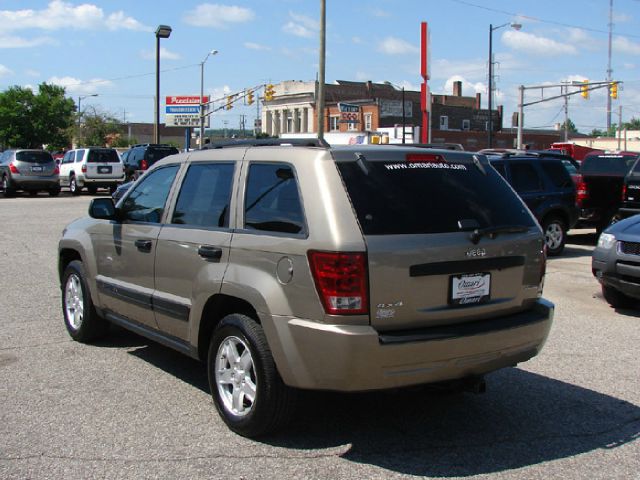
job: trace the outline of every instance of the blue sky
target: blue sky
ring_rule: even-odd
[[[0,0],[0,90],[13,85],[35,86],[44,81],[65,86],[70,97],[98,93],[82,101],[82,107],[95,108],[133,122],[152,122],[155,87],[155,28],[162,23],[174,28],[170,38],[161,41],[161,96],[200,93],[200,64],[212,48],[220,52],[205,62],[205,93],[217,98],[259,84],[289,80],[314,80],[317,73],[319,0],[193,1],[103,0],[69,1]],[[493,50],[496,63],[496,104],[505,105],[505,127],[510,125],[511,113],[517,109],[519,84],[526,86],[586,79],[599,82],[606,79],[609,12],[609,0],[406,0],[394,3],[388,0],[344,1],[327,0],[327,55],[326,80],[389,81],[409,89],[420,89],[420,21],[429,23],[431,55],[431,92],[451,93],[453,80],[462,80],[465,96],[480,92],[486,106],[489,24],[522,23],[520,32],[507,26],[493,31]],[[613,122],[617,122],[619,108],[622,104],[623,121],[640,117],[640,0],[614,0],[612,66],[614,79],[625,82],[618,100],[613,101]],[[574,95],[569,102],[569,116],[583,133],[606,126],[605,91],[593,92],[589,101]],[[525,127],[548,127],[563,120],[562,102],[553,101],[526,108]],[[214,115],[212,127],[238,126],[240,114],[246,115],[250,126],[256,113],[255,107],[240,107]],[[527,93],[526,102],[540,99],[540,93]],[[543,91],[546,98],[559,92],[551,89]]]

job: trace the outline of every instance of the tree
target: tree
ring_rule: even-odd
[[[117,141],[121,136],[122,132],[122,126],[120,122],[111,115],[100,112],[94,107],[90,107],[89,111],[84,111],[79,119],[76,135],[76,141],[79,146],[100,146],[111,145]]]
[[[623,128],[625,128],[629,130],[640,130],[640,119],[638,118],[632,117],[630,121],[623,123]]]
[[[567,121],[566,123],[568,127],[568,132],[571,133],[578,133],[578,131],[575,125],[571,119],[567,119]],[[565,125],[563,122],[562,129],[563,130],[565,129]]]
[[[45,144],[50,148],[57,149],[68,147],[71,142],[70,130],[73,125],[75,105],[72,99],[65,98],[65,88],[58,86],[41,83],[36,94],[30,89],[14,86],[0,93],[0,143],[8,147],[35,148],[42,148]]]

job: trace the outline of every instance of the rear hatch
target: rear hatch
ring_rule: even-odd
[[[55,176],[56,165],[50,153],[45,151],[35,150],[24,150],[16,152],[15,166],[21,175],[38,177]]]
[[[179,153],[179,152],[175,147],[167,146],[157,146],[153,147],[148,147],[148,148],[145,154],[145,160],[147,163],[147,168],[151,166],[158,161],[167,156]]]
[[[626,177],[623,192],[623,207],[627,208],[640,209],[640,161],[637,161],[632,168]]]
[[[121,161],[117,152],[115,149],[107,148],[92,149],[89,150],[86,166],[87,166],[86,177],[90,179],[103,179],[107,180],[112,179],[120,179],[123,174],[123,169]]]
[[[603,155],[588,155],[581,164],[580,173],[584,189],[586,186],[586,197],[581,200],[581,209],[600,208],[607,210],[617,209],[622,200],[622,190],[625,178],[638,156],[626,155],[605,154]]]
[[[489,164],[484,155],[447,151],[428,153],[414,149],[362,149],[357,161],[337,161],[338,166],[362,230],[367,247],[371,323],[380,331],[419,328],[465,322],[508,314],[527,308],[538,296],[544,264],[541,230],[531,213],[507,183]]]

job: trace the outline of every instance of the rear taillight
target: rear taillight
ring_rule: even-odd
[[[546,244],[544,244],[541,257],[540,264],[540,277],[538,289],[538,296],[541,297],[543,292],[544,282],[545,277],[546,273],[546,268],[548,252],[548,248]]]
[[[576,188],[576,203],[578,207],[582,207],[583,204],[589,197],[588,185],[583,180],[581,176],[579,176],[577,181]]]
[[[318,293],[325,309],[326,313],[335,315],[356,314],[368,314],[367,262],[365,253],[349,253],[310,251],[308,257],[311,270]]]
[[[625,184],[623,184],[621,193],[621,197],[622,201],[625,201],[627,196],[627,185]]]
[[[9,165],[9,169],[11,173],[15,174],[19,174],[20,173],[16,166],[15,167],[14,163],[10,163]]]
[[[147,170],[148,166],[148,164],[146,160],[141,160],[140,165],[140,169],[143,170]]]
[[[86,173],[87,172],[87,168],[86,164],[83,164],[81,168],[82,173]]]
[[[54,175],[59,175],[60,171],[58,166],[56,165],[53,172]]]

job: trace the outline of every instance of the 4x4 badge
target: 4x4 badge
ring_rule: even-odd
[[[476,257],[482,257],[486,256],[486,250],[483,248],[474,248],[476,249],[471,249],[466,252],[466,256],[471,258]]]

